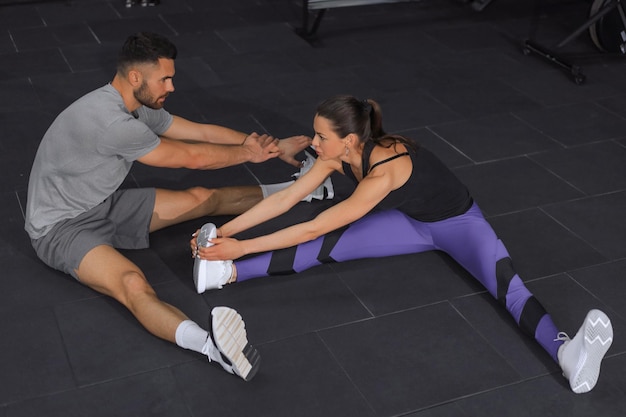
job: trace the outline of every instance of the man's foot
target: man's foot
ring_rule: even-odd
[[[322,185],[321,185],[309,195],[302,200],[310,203],[314,199],[320,200],[327,199],[332,199],[334,196],[334,190],[331,178],[329,176]],[[313,165],[316,159],[313,155],[306,151],[304,151],[306,158],[302,163],[302,166],[299,172],[291,175],[296,179],[309,171]]]
[[[197,257],[194,260],[194,266],[193,275],[194,281],[198,294],[202,293],[208,289],[220,289],[231,279],[233,271],[232,261],[210,261],[201,259]],[[211,223],[206,223],[201,228],[196,239],[198,247],[208,247],[212,245],[208,240],[217,237],[217,230],[215,225]]]
[[[583,324],[574,338],[570,340],[565,333],[559,333],[559,339],[565,339],[565,343],[559,348],[558,359],[564,375],[569,381],[572,391],[576,393],[585,393],[591,391],[597,383],[602,359],[608,350],[613,340],[613,329],[609,318],[602,311],[593,309],[588,313]]]
[[[228,372],[239,376],[246,381],[251,380],[256,374],[260,365],[260,354],[254,347],[249,344],[245,328],[245,324],[241,316],[233,309],[226,307],[214,307],[211,313],[211,322],[209,325],[209,335],[206,343],[201,352],[208,356],[209,362],[213,361],[217,362]]]

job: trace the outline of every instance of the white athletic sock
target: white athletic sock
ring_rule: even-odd
[[[290,181],[281,183],[273,184],[261,184],[260,186],[262,190],[263,196],[263,198],[267,198],[268,196],[273,194],[286,188],[295,182],[296,181]]]
[[[186,320],[181,322],[176,331],[175,338],[177,345],[183,348],[192,350],[201,353],[203,348],[206,343],[208,335],[208,332],[203,329],[196,323],[190,320]]]

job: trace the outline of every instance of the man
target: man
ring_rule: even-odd
[[[279,141],[269,135],[247,134],[220,126],[195,123],[170,114],[162,108],[167,96],[174,91],[173,83],[176,48],[169,40],[157,34],[139,33],[127,39],[118,56],[117,72],[112,82],[82,97],[62,112],[48,129],[39,147],[30,176],[25,228],[39,257],[48,265],[72,275],[80,282],[101,293],[112,297],[127,307],[142,325],[156,336],[208,356],[209,361],[218,361],[225,370],[247,380],[255,376],[259,363],[258,352],[248,344],[244,323],[238,312],[226,307],[212,308],[209,328],[205,330],[175,307],[160,300],[140,269],[114,248],[135,249],[148,247],[148,233],[174,224],[203,216],[241,213],[263,198],[261,188],[255,186],[212,189],[197,187],[182,191],[155,189],[118,190],[134,161],[157,167],[201,169],[215,169],[248,162],[261,162],[277,157],[298,166],[294,156],[310,144],[310,137],[297,136]]]

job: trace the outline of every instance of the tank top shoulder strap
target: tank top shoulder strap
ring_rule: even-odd
[[[369,162],[372,150],[374,149],[375,144],[371,141],[365,143],[362,155],[362,176],[364,177],[376,167],[387,162],[389,162],[397,158],[410,155],[409,151],[398,154],[377,162],[370,167]],[[358,182],[351,169],[349,164],[345,162],[342,162],[343,169],[345,174],[354,181]]]
[[[383,160],[377,162],[371,166],[368,172],[368,173],[372,171],[374,168],[380,165],[391,161],[403,156],[407,156],[411,154],[408,152],[402,152],[404,153],[397,154]]]

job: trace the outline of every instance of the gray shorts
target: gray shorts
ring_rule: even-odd
[[[50,267],[60,270],[77,278],[75,271],[79,266],[85,255],[94,248],[101,245],[106,245],[122,249],[141,249],[149,247],[149,228],[154,208],[156,191],[154,188],[120,190],[116,192],[102,203],[90,210],[74,218],[60,221],[44,236],[31,242],[39,258]]]

